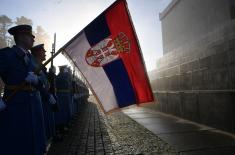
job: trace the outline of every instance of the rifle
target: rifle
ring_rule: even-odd
[[[51,64],[48,75],[48,80],[50,84],[49,91],[54,97],[57,101],[56,90],[55,78],[56,76],[55,71],[55,67],[53,65],[53,58],[51,61]],[[53,57],[55,53],[56,45],[56,33],[54,33],[54,43],[52,45],[51,57]],[[55,104],[57,105],[52,106],[52,109],[54,112],[59,111],[59,107],[57,103]]]
[[[56,41],[56,33],[54,33],[54,43],[52,44],[52,48],[51,55],[52,57],[55,53]],[[53,66],[53,59],[51,62],[51,69]]]
[[[56,98],[56,93],[55,78],[55,67],[53,65],[53,58],[51,61],[51,65],[49,70],[48,79],[50,84],[50,88],[49,89],[50,93],[52,93]],[[54,44],[53,42],[52,46],[51,56],[52,58],[55,53],[56,41],[56,33],[54,33]]]

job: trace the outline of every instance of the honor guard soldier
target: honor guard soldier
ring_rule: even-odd
[[[83,104],[87,103],[88,101],[89,95],[89,91],[87,87],[84,82],[83,82],[80,80],[78,80],[79,86],[79,88],[80,92],[79,90],[80,103]]]
[[[48,75],[46,67],[45,66],[39,74],[39,79],[40,83],[43,85],[43,88],[46,89],[46,93],[44,93],[45,90],[42,92],[41,90],[40,92],[43,107],[44,117],[45,128],[47,140],[46,144],[50,144],[49,143],[55,135],[55,126],[54,111],[56,107],[56,101],[54,96],[50,93],[49,94],[50,84],[48,80]],[[46,60],[46,51],[44,48],[44,44],[39,44],[41,45],[33,46],[35,47],[31,48],[31,52],[33,56],[34,61],[37,68]]]
[[[74,108],[74,113],[78,113],[79,109],[79,98],[78,94],[79,92],[77,80],[78,78],[74,76],[73,79],[73,94]]]
[[[71,108],[72,101],[71,90],[71,86],[72,86],[71,82],[72,82],[68,67],[66,65],[64,66],[59,66],[60,71],[56,78],[56,82],[57,92],[58,102],[60,109],[60,111],[55,114],[56,122],[56,127],[57,125],[61,132],[62,130],[67,128],[66,127],[68,124],[71,118],[72,113]]]
[[[40,87],[39,84],[38,76],[34,74],[35,68],[32,62],[32,56],[28,50],[32,48],[34,41],[34,36],[32,33],[32,27],[29,25],[19,25],[9,29],[8,32],[14,36],[15,44],[12,48],[8,47],[0,50],[0,75],[5,85],[3,99],[0,99],[0,155],[43,155],[45,150],[45,136],[42,105],[40,94],[36,88]],[[15,92],[14,95],[11,94]]]

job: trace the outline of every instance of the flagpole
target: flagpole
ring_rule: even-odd
[[[134,33],[137,43],[139,50],[140,56],[141,54],[141,59],[143,63],[145,74],[146,74],[148,83],[152,93],[153,100],[154,100],[152,87],[151,86],[149,78],[147,72],[145,62],[143,58],[143,56],[139,41],[138,36],[137,38],[137,34],[135,30],[131,16],[128,8],[128,4],[127,4],[126,0],[125,1],[125,7],[129,17],[132,28],[134,32]]]

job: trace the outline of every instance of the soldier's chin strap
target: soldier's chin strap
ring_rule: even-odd
[[[39,74],[40,71],[48,64],[59,54],[65,50],[61,49],[59,50],[52,56],[44,63],[37,68],[34,72],[35,74]],[[24,87],[27,83],[25,81],[21,83],[11,94],[4,99],[5,102],[9,101],[14,95]]]

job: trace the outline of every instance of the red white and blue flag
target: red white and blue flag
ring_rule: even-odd
[[[63,52],[75,65],[81,72],[86,79],[105,112],[135,104],[138,104],[153,101],[153,95],[146,72],[142,56],[132,24],[130,19],[126,1],[124,0],[118,0],[112,4],[112,5],[96,18],[87,26],[73,38],[62,48]]]

